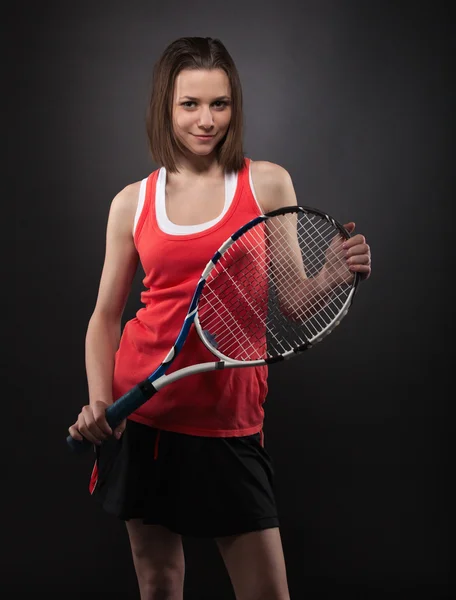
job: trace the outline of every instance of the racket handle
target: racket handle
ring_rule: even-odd
[[[113,430],[126,418],[155,394],[157,391],[150,381],[147,379],[138,384],[106,409],[105,417],[108,423]],[[67,444],[75,453],[84,453],[94,444],[85,438],[82,440],[75,440],[70,434],[67,438]]]
[[[81,454],[87,451],[93,445],[90,441],[85,438],[81,440],[75,440],[71,435],[67,435],[67,443],[71,450],[77,454]]]

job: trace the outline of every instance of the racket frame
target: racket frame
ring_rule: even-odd
[[[269,358],[250,361],[239,361],[226,356],[213,346],[205,334],[198,317],[198,303],[208,276],[225,253],[241,236],[261,222],[265,222],[273,217],[293,213],[315,214],[326,220],[339,231],[345,239],[349,239],[351,235],[344,226],[323,211],[305,206],[289,206],[272,211],[251,220],[242,227],[223,243],[206,266],[196,289],[192,302],[195,312],[192,317],[194,325],[202,342],[212,354],[219,358],[227,366],[235,367],[250,366],[259,366],[269,364],[288,359],[318,343],[338,326],[347,313],[352,303],[359,280],[359,274],[355,272],[351,290],[335,319],[313,338],[307,339],[305,343],[279,355]]]

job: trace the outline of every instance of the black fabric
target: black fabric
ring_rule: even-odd
[[[146,523],[162,525],[179,534],[197,537],[220,537],[279,526],[274,494],[273,467],[269,455],[262,446],[260,433],[244,437],[210,438],[157,430],[128,419],[126,429],[120,441],[111,438],[97,448],[97,460],[98,478],[93,495],[106,511],[124,520],[140,517]]]

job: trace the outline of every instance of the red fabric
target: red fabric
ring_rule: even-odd
[[[97,461],[95,461],[92,471],[89,484],[89,490],[90,494],[92,494],[97,484],[98,478],[98,468]]]
[[[227,238],[246,222],[261,213],[249,186],[249,159],[245,159],[244,168],[239,172],[237,188],[231,205],[221,221],[205,231],[186,235],[168,235],[158,228],[155,210],[155,193],[158,171],[154,171],[148,178],[145,201],[135,232],[135,242],[145,274],[143,283],[146,290],[140,295],[143,306],[125,326],[116,358],[113,385],[114,398],[119,397],[152,373],[165,357],[176,340],[191,301],[195,287],[209,259]],[[165,387],[129,417],[133,420],[159,429],[195,435],[219,437],[252,435],[262,429],[264,415],[263,405],[267,392],[267,366],[243,369],[230,369],[188,376]],[[168,374],[187,365],[216,360],[199,339],[193,326],[180,353],[168,370]]]

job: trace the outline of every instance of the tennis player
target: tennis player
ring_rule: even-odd
[[[86,337],[86,366],[90,400],[68,431],[74,439],[86,438],[96,446],[96,458],[89,486],[91,494],[110,513],[126,522],[141,600],[182,600],[185,566],[181,535],[215,538],[238,600],[283,600],[290,599],[275,496],[273,463],[263,444],[264,403],[267,395],[267,366],[196,374],[171,384],[137,410],[113,432],[104,418],[106,407],[146,377],[161,362],[176,339],[197,282],[206,263],[226,238],[249,220],[279,207],[298,204],[289,172],[274,163],[250,160],[244,156],[242,90],[236,66],[223,44],[215,38],[180,38],[169,45],[155,65],[147,122],[151,154],[159,168],[142,180],[125,187],[112,201],[107,224],[106,251],[96,304],[88,325]],[[351,269],[365,279],[370,275],[370,249],[363,235],[357,233],[346,242],[346,257]],[[142,306],[121,332],[121,320],[139,260],[145,272]],[[210,354],[193,331],[169,371],[212,359]],[[344,226],[351,233],[355,226],[352,221]]]

